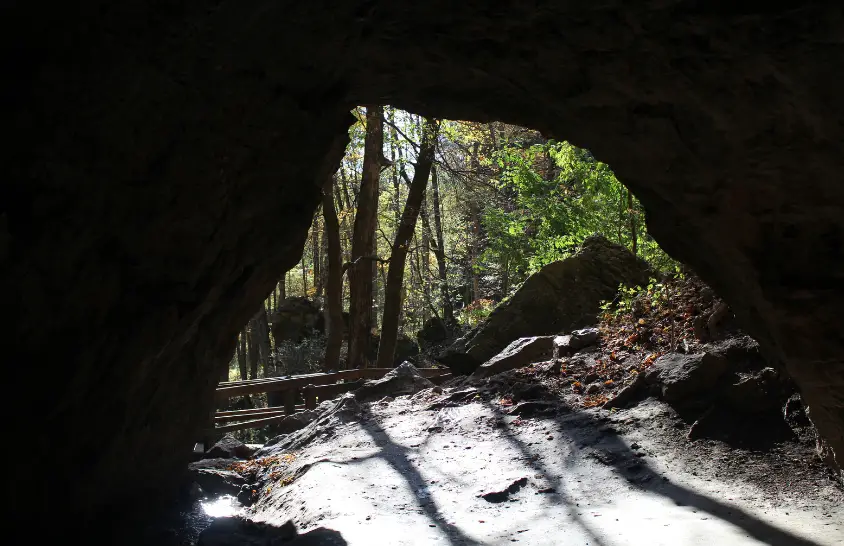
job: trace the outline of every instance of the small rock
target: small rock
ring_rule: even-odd
[[[608,409],[617,408],[621,408],[636,400],[645,391],[644,387],[646,383],[645,380],[645,374],[638,373],[632,383],[619,390],[615,397],[611,399],[602,406]]]
[[[601,392],[603,389],[603,385],[599,383],[593,383],[589,385],[588,385],[585,391],[587,395],[588,394],[595,394]]]
[[[230,434],[226,434],[206,452],[204,459],[215,458],[248,458],[253,454],[253,450],[235,438]]]
[[[526,402],[521,402],[512,407],[512,409],[507,413],[510,415],[516,415],[522,417],[529,417],[535,415],[550,413],[556,410],[557,406],[553,402],[533,401],[528,401]]]
[[[258,484],[244,484],[240,489],[237,495],[237,499],[242,505],[247,506],[251,506],[257,500],[258,496]]]
[[[598,328],[586,328],[584,329],[576,330],[571,333],[571,338],[570,345],[575,351],[596,344],[598,340],[600,332],[599,332]]]
[[[506,488],[500,491],[492,492],[480,495],[480,497],[489,502],[494,503],[499,503],[509,499],[510,495],[515,494],[528,483],[528,479],[525,476],[514,481]]]

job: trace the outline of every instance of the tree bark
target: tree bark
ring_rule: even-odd
[[[312,244],[313,266],[313,285],[315,289],[314,301],[318,300],[322,295],[321,251],[319,217],[319,210],[315,214],[312,229]]]
[[[430,277],[430,261],[431,243],[429,222],[428,218],[427,189],[425,194],[423,194],[420,213],[423,220],[423,228],[421,231],[421,245],[417,255],[422,259],[419,270],[419,276],[420,288],[423,294],[426,303],[431,302],[431,295],[429,279]],[[423,324],[428,318],[428,309],[427,305],[424,309],[422,320]]]
[[[373,299],[373,283],[372,264],[367,260],[358,259],[373,254],[375,247],[375,231],[377,215],[381,158],[383,154],[383,108],[379,106],[366,106],[366,133],[364,147],[363,169],[355,219],[349,273],[350,301],[349,367],[365,367],[371,332],[372,319],[371,310]]]
[[[302,296],[306,298],[308,297],[307,272],[306,263],[305,259],[306,255],[307,254],[303,254],[301,261],[301,266],[303,285],[303,292]]]
[[[634,208],[633,205],[633,196],[629,189],[627,189],[627,210],[629,218],[629,223],[631,235],[632,247],[632,254],[637,255],[638,238],[636,221]]]
[[[340,227],[333,199],[333,180],[329,182],[323,189],[323,213],[325,228],[325,237],[327,244],[327,253],[325,298],[326,347],[324,365],[324,371],[340,370],[340,358],[343,338],[342,293],[343,276],[342,271],[342,251],[340,235]]]
[[[239,339],[237,345],[237,356],[238,364],[241,380],[248,380],[247,347],[247,328],[244,327],[239,336]]]
[[[444,235],[442,225],[440,199],[438,181],[438,173],[436,168],[432,167],[431,185],[432,193],[432,202],[434,210],[434,221],[436,244],[434,251],[438,266],[439,280],[443,311],[443,318],[450,326],[456,322],[454,317],[453,306],[450,296],[447,275],[445,256]]]
[[[471,227],[470,264],[470,271],[472,282],[472,293],[470,302],[479,299],[479,278],[476,266],[479,255],[480,226],[478,206],[474,197],[469,195],[469,207]],[[476,176],[480,176],[480,166],[478,154],[480,142],[475,141],[472,148],[471,161],[472,169]]]
[[[254,379],[258,378],[258,374],[259,366],[264,366],[266,371],[266,364],[269,358],[269,332],[267,320],[266,311],[262,303],[259,310],[250,321],[250,347],[249,362],[250,366],[249,373],[250,378]]]
[[[422,142],[417,160],[413,179],[410,183],[407,199],[392,249],[385,293],[386,292],[377,362],[376,367],[390,368],[393,362],[398,333],[398,329],[401,307],[401,295],[404,271],[409,245],[414,232],[417,218],[432,166],[439,124],[436,120],[427,120],[423,131]]]

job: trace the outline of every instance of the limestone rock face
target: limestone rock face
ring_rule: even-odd
[[[597,234],[586,239],[579,251],[570,258],[549,264],[528,278],[510,299],[498,306],[487,319],[439,355],[438,359],[457,373],[468,374],[503,350],[508,344],[522,337],[550,335],[594,324],[602,301],[612,299],[617,292],[619,284],[645,284],[648,278],[648,266],[627,250]],[[573,341],[581,347],[587,337],[598,332],[585,331],[573,333]]]
[[[298,261],[323,182],[340,162],[354,105],[377,101],[437,117],[515,122],[586,148],[609,164],[645,205],[649,230],[670,254],[687,263],[728,302],[742,326],[793,377],[826,444],[844,458],[844,340],[840,334],[844,292],[844,183],[843,78],[829,78],[831,68],[844,65],[841,7],[822,3],[783,7],[775,3],[573,1],[542,4],[510,2],[492,9],[470,2],[221,2],[214,0],[169,3],[129,0],[122,2],[13,3],[2,8],[4,85],[0,105],[6,129],[0,197],[0,307],[11,320],[1,339],[12,385],[37,384],[37,394],[22,401],[8,435],[29,439],[29,456],[17,463],[10,489],[21,492],[8,518],[14,522],[52,508],[54,490],[63,492],[66,519],[80,526],[124,499],[175,487],[164,475],[179,475],[212,407],[214,386],[234,349],[235,336],[284,272]],[[54,458],[56,444],[67,456]]]

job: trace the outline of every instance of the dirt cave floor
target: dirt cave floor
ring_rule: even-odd
[[[323,420],[300,445],[266,447],[261,454],[270,463],[258,483],[258,501],[243,514],[254,521],[280,525],[292,519],[303,532],[320,526],[337,531],[349,545],[496,545],[500,544],[621,546],[626,545],[844,545],[844,492],[815,459],[806,441],[790,440],[758,450],[736,448],[714,440],[687,440],[688,425],[665,403],[650,398],[628,410],[578,409],[561,399],[504,404],[500,393],[457,382],[456,386],[423,390],[417,394],[360,405],[347,398],[353,409]]]

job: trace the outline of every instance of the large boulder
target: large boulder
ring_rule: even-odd
[[[587,238],[578,252],[567,259],[549,264],[528,278],[510,299],[496,308],[486,320],[457,341],[436,358],[457,373],[468,374],[500,352],[512,341],[524,337],[555,334],[595,324],[601,302],[615,297],[619,284],[636,285],[646,283],[650,274],[647,264],[622,247],[611,242],[601,235],[594,235]]]
[[[429,346],[444,342],[448,339],[450,332],[444,320],[438,317],[433,317],[424,322],[422,329],[417,333],[417,340],[420,347],[424,349]]]
[[[300,297],[291,297],[283,300],[276,311],[270,314],[269,319],[270,327],[276,343],[283,341],[300,341],[304,338],[312,336],[316,332],[324,332],[324,318],[323,314],[313,301]]]
[[[713,353],[700,353],[690,354],[670,353],[659,358],[647,372],[648,383],[656,383],[660,385],[663,399],[670,403],[682,405],[696,402],[699,394],[712,391],[727,370],[728,362],[723,356]]]
[[[471,377],[476,379],[487,377],[510,370],[526,366],[532,363],[548,359],[553,354],[555,336],[538,336],[518,339],[510,344],[500,353],[484,363],[473,372]]]

